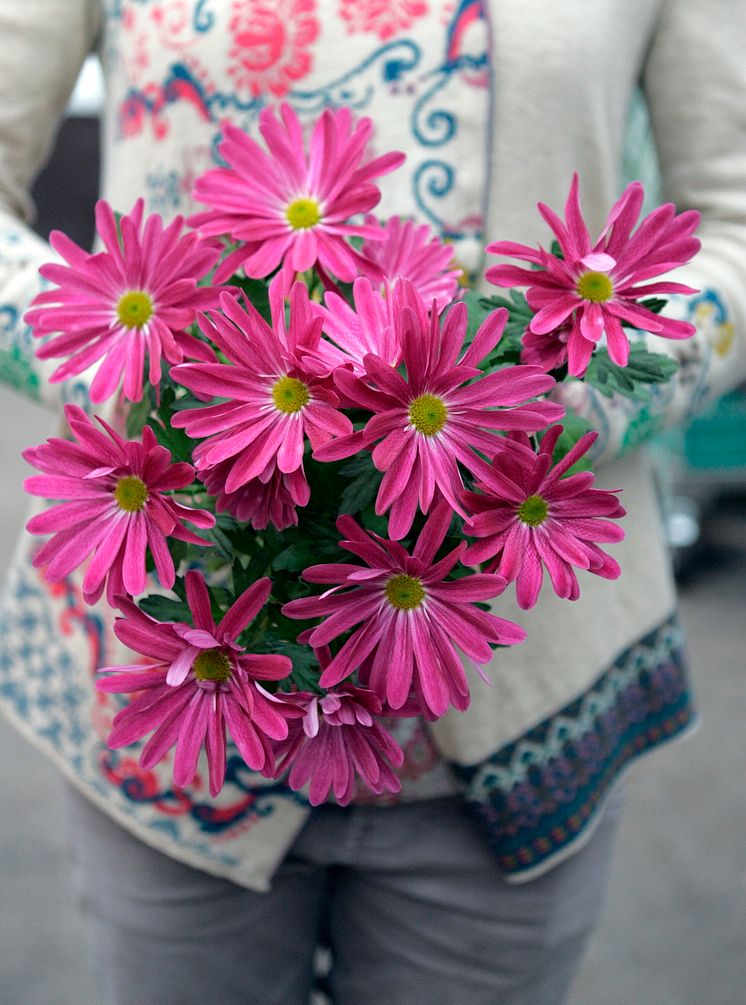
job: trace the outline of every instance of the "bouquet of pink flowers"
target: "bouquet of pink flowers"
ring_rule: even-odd
[[[229,124],[218,148],[224,164],[197,179],[194,196],[208,207],[188,222],[145,215],[142,201],[122,217],[101,201],[95,216],[103,250],[89,255],[59,232],[50,241],[65,262],[41,268],[49,284],[26,316],[42,341],[39,357],[64,359],[50,379],[57,382],[92,369],[91,401],[131,403],[109,422],[67,405],[70,438],[53,438],[23,455],[41,473],[26,480],[26,491],[59,502],[30,519],[29,532],[49,536],[34,558],[51,581],[84,567],[84,597],[117,608],[116,635],[134,653],[132,665],[102,668],[99,689],[133,696],[115,717],[108,743],[114,749],[146,738],[140,762],[147,769],[172,753],[174,782],[189,785],[204,749],[213,796],[224,783],[228,737],[250,768],[308,790],[311,803],[350,800],[358,776],[375,793],[398,790],[402,752],[384,725],[391,716],[437,717],[470,704],[466,667],[484,671],[498,647],[520,643],[525,632],[488,605],[513,584],[522,609],[536,604],[546,571],[554,593],[571,600],[579,596],[577,569],[613,580],[621,569],[602,546],[622,539],[618,493],[596,489],[588,458],[596,434],[552,399],[559,381],[581,377],[608,393],[644,394],[646,386],[668,379],[676,364],[627,339],[629,327],[681,340],[692,326],[662,317],[660,294],[696,292],[675,282],[645,282],[692,258],[698,214],[663,206],[640,222],[643,188],[632,183],[612,209],[602,235],[593,243],[581,214],[577,177],[573,180],[563,220],[543,204],[538,207],[557,239],[549,252],[502,240],[486,249],[530,265],[493,264],[485,277],[510,295],[487,297],[465,289],[450,249],[424,226],[396,217],[382,224],[372,213],[381,196],[376,181],[404,159],[394,152],[368,160],[371,121],[325,110],[306,138],[295,113],[287,106],[259,117],[264,146]]]

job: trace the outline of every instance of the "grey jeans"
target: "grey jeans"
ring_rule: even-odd
[[[473,821],[456,797],[389,807],[322,807],[313,814],[278,873],[270,893],[257,893],[181,864],[141,843],[70,789],[71,828],[83,900],[90,922],[94,963],[106,1005],[307,1005],[314,984],[313,961],[320,940],[330,946],[332,965],[325,981],[334,1005],[557,1005],[565,1001],[584,947],[601,910],[620,798],[613,797],[594,835],[581,850],[543,876],[523,885],[506,885]]]

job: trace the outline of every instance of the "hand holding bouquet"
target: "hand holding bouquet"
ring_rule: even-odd
[[[668,379],[676,364],[629,342],[625,326],[679,339],[693,334],[691,326],[663,318],[658,294],[695,292],[677,283],[646,281],[693,257],[698,214],[663,206],[639,223],[643,188],[633,183],[613,207],[602,235],[593,244],[580,211],[577,177],[572,183],[564,219],[539,206],[557,241],[549,252],[501,240],[486,250],[527,261],[531,268],[494,264],[485,278],[511,290],[507,299],[463,291],[450,249],[421,225],[396,217],[382,224],[372,213],[381,196],[375,180],[401,163],[398,153],[367,159],[372,124],[343,110],[323,112],[306,140],[294,111],[286,106],[259,116],[264,146],[227,124],[219,150],[225,166],[207,171],[196,183],[195,196],[209,207],[186,224],[145,215],[142,201],[120,218],[103,201],[96,209],[102,251],[89,256],[59,232],[50,241],[66,262],[41,269],[50,285],[28,312],[44,358],[63,358],[52,379],[58,381],[91,369],[90,400],[129,402],[122,423],[92,420],[78,406],[65,409],[71,439],[53,439],[24,455],[42,473],[27,479],[26,491],[59,502],[30,520],[29,531],[50,536],[35,559],[53,581],[84,567],[83,590],[91,604],[103,596],[119,613],[115,634],[135,654],[129,666],[102,668],[99,689],[134,696],[115,717],[108,744],[118,748],[150,736],[140,755],[144,768],[172,755],[175,784],[190,784],[204,748],[213,796],[224,784],[228,736],[249,768],[308,789],[310,801],[350,802],[357,776],[375,793],[398,790],[402,752],[381,721],[390,716],[438,717],[469,705],[468,666],[484,675],[498,648],[522,642],[524,630],[494,613],[495,599],[513,584],[522,609],[536,604],[547,572],[553,592],[572,601],[580,595],[576,569],[613,580],[620,567],[602,547],[622,539],[618,493],[596,489],[588,459],[596,434],[552,400],[557,383],[573,377],[631,389]]]

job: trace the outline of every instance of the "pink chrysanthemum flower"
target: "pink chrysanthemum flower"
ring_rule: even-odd
[[[644,191],[639,181],[629,185],[611,211],[599,239],[593,244],[579,206],[578,177],[575,173],[565,209],[565,223],[546,205],[539,203],[540,211],[557,238],[563,257],[504,240],[487,246],[488,252],[526,260],[539,269],[525,269],[511,265],[494,265],[485,272],[487,280],[501,287],[528,286],[526,297],[531,308],[537,311],[529,326],[536,335],[551,333],[570,318],[572,327],[567,345],[570,374],[583,376],[593,351],[604,332],[612,362],[625,367],[629,354],[629,342],[621,322],[672,339],[686,339],[695,332],[691,324],[659,316],[639,303],[644,298],[661,294],[698,292],[687,285],[664,281],[640,286],[644,281],[688,262],[698,250],[701,242],[692,236],[701,216],[694,210],[677,215],[673,204],[663,205],[647,216],[632,234],[642,210]]]
[[[277,763],[273,774],[277,777],[289,768],[288,785],[296,792],[309,783],[309,802],[314,806],[325,802],[331,790],[339,805],[348,805],[355,795],[357,776],[375,794],[400,791],[401,783],[393,768],[403,764],[403,751],[376,719],[382,711],[380,699],[370,690],[347,685],[322,696],[305,692],[280,695],[281,699],[302,711],[303,718],[289,721],[288,739],[275,744]]]
[[[336,525],[345,538],[340,546],[361,558],[365,565],[341,564],[314,565],[303,572],[303,579],[332,586],[321,596],[294,600],[283,606],[283,613],[292,618],[326,618],[323,624],[300,637],[318,649],[358,625],[323,671],[319,684],[326,688],[334,687],[365,664],[364,683],[394,710],[403,707],[413,689],[424,715],[439,717],[451,705],[463,711],[469,704],[469,687],[456,647],[479,666],[489,662],[493,655],[490,645],[510,645],[522,641],[526,634],[518,626],[481,610],[476,604],[499,595],[506,584],[499,576],[476,574],[445,581],[467,548],[464,541],[438,562],[433,562],[448,530],[452,514],[447,504],[440,504],[428,518],[411,555],[398,543],[364,531],[348,514],[339,518]]]
[[[310,488],[301,469],[289,474],[282,473],[274,465],[270,465],[261,476],[252,479],[232,493],[225,492],[225,484],[232,466],[230,459],[199,473],[208,493],[216,498],[216,511],[226,512],[242,523],[250,523],[255,530],[263,530],[270,524],[280,531],[298,524],[297,506],[307,506],[310,496]]]
[[[113,750],[136,742],[155,729],[142,751],[139,762],[144,769],[152,768],[176,745],[173,772],[174,783],[187,786],[195,776],[200,749],[204,745],[209,767],[209,787],[213,797],[222,789],[226,768],[226,729],[244,760],[252,770],[262,771],[273,762],[272,741],[283,740],[288,736],[287,717],[297,714],[263,689],[258,681],[283,679],[292,671],[291,659],[282,655],[246,653],[235,640],[265,604],[272,586],[267,577],[254,583],[233,604],[216,627],[212,614],[209,595],[201,574],[191,571],[186,578],[187,597],[195,625],[156,622],[127,600],[120,605],[125,617],[115,622],[115,632],[124,645],[153,662],[147,667],[140,664],[104,668],[99,672],[112,674],[97,681],[98,690],[116,693],[142,692],[115,716],[108,744]]]
[[[26,479],[24,491],[44,498],[66,500],[33,517],[26,526],[30,533],[54,535],[37,551],[33,565],[46,568],[45,575],[51,581],[63,579],[92,555],[82,584],[86,603],[96,603],[106,584],[108,602],[113,606],[118,595],[137,595],[146,588],[146,549],[150,550],[161,585],[170,589],[175,579],[174,565],[165,538],[171,537],[199,545],[210,544],[187,529],[185,520],[201,528],[212,528],[215,519],[209,512],[185,507],[163,493],[191,485],[195,469],[188,463],[172,463],[169,451],[158,444],[150,426],[143,429],[142,442],[124,440],[100,418],[104,432],[96,428],[80,407],[67,404],[64,415],[77,442],[56,438],[23,452],[25,460],[45,474]]]
[[[463,271],[452,267],[454,258],[453,248],[441,241],[428,226],[394,216],[385,223],[385,240],[366,241],[361,248],[363,260],[360,264],[360,272],[369,278],[374,285],[382,281],[392,289],[399,279],[405,279],[412,283],[425,304],[430,305],[435,299],[439,312],[455,298]],[[376,222],[372,216],[370,222]]]
[[[402,357],[401,348],[394,328],[391,304],[375,289],[367,278],[358,278],[353,285],[353,307],[336,292],[326,292],[323,306],[319,305],[313,309],[322,320],[325,338],[320,340],[315,359],[307,362],[322,375],[332,373],[338,366],[346,366],[359,376],[365,373],[363,362],[366,355],[372,354],[394,367],[398,366]]]
[[[619,564],[597,545],[618,542],[624,538],[623,529],[609,521],[626,515],[615,492],[593,489],[594,475],[589,471],[562,477],[589,449],[597,437],[595,432],[586,433],[559,463],[552,467],[552,453],[563,428],[555,425],[543,438],[537,455],[525,435],[519,433],[504,439],[491,467],[482,474],[477,486],[483,494],[465,493],[465,503],[474,513],[465,529],[466,533],[480,539],[468,547],[463,560],[468,563],[488,563],[486,567],[511,582],[516,581],[517,601],[523,609],[532,608],[536,602],[543,582],[543,566],[548,570],[554,592],[561,597],[575,601],[580,593],[573,566],[609,579],[620,576]]]
[[[359,256],[347,241],[352,235],[372,239],[385,235],[380,225],[370,223],[350,224],[349,218],[370,211],[380,201],[380,191],[372,180],[393,170],[403,162],[404,154],[392,152],[365,162],[364,158],[374,125],[368,117],[354,121],[349,109],[325,110],[313,126],[307,152],[300,121],[291,107],[283,103],[280,107],[281,120],[267,107],[260,113],[259,126],[269,152],[235,126],[226,122],[218,152],[229,167],[210,170],[197,179],[193,195],[211,208],[189,220],[206,235],[228,235],[232,240],[249,243],[242,266],[249,277],[263,278],[283,263],[288,270],[302,272],[317,264],[322,269],[349,283],[357,276]],[[238,265],[235,253],[231,258],[231,269]]]
[[[393,217],[385,224],[386,238],[382,241],[367,241],[361,249],[364,257],[359,264],[363,277],[356,280],[353,287],[354,309],[336,292],[325,293],[325,307],[316,308],[324,322],[323,332],[328,337],[320,344],[320,355],[331,370],[341,365],[348,365],[357,376],[364,373],[363,359],[369,352],[394,367],[398,367],[402,358],[401,346],[395,330],[394,290],[400,280],[410,281],[424,304],[431,305],[436,302],[438,312],[451,303],[456,293],[461,269],[447,269],[454,259],[452,249],[435,237],[427,226]]]
[[[551,371],[562,366],[567,362],[568,350],[567,344],[573,325],[564,322],[560,327],[549,333],[538,334],[526,328],[522,336],[522,346],[520,358],[523,364],[540,366],[543,371]]]
[[[214,266],[220,254],[219,245],[201,238],[196,232],[182,234],[183,220],[177,217],[166,229],[158,213],[143,219],[143,201],[139,199],[131,212],[117,221],[111,208],[103,199],[96,206],[97,230],[106,250],[90,255],[59,231],[52,232],[49,242],[68,264],[49,263],[39,269],[42,276],[58,285],[56,289],[45,290],[36,297],[26,319],[37,337],[61,332],[36,350],[39,359],[70,357],[49,377],[52,383],[66,380],[101,360],[90,387],[91,401],[100,403],[111,397],[122,382],[124,396],[131,401],[141,400],[147,359],[147,381],[157,387],[161,376],[161,358],[174,365],[188,358],[207,360],[215,358],[208,346],[185,330],[196,320],[197,311],[216,304],[216,290],[196,285]]]
[[[374,465],[384,474],[376,501],[376,512],[381,515],[390,509],[389,535],[398,540],[408,533],[418,508],[426,514],[440,493],[456,512],[462,513],[461,495],[463,486],[458,464],[475,473],[483,463],[476,450],[491,458],[500,440],[498,431],[516,430],[535,431],[562,417],[564,410],[558,404],[543,401],[526,403],[528,399],[549,391],[555,381],[537,367],[515,366],[483,376],[476,365],[489,354],[501,336],[508,314],[503,308],[486,317],[468,348],[458,359],[467,331],[467,307],[459,302],[449,310],[442,325],[435,311],[430,318],[411,284],[401,283],[397,291],[402,299],[395,316],[407,377],[372,354],[364,358],[366,377],[362,380],[340,367],[333,378],[345,398],[374,413],[363,432],[344,437],[314,451],[314,457],[324,461],[339,459],[379,441],[372,454]]]
[[[225,481],[224,492],[232,493],[258,476],[266,483],[274,465],[285,475],[302,470],[306,436],[313,447],[318,447],[334,436],[349,435],[353,429],[349,419],[337,409],[338,397],[329,387],[329,381],[308,372],[302,357],[315,354],[321,335],[321,319],[313,317],[306,287],[298,282],[291,291],[290,319],[286,328],[284,317],[283,278],[280,274],[269,289],[273,323],[271,328],[250,303],[245,311],[234,297],[224,293],[220,300],[223,313],[201,318],[201,327],[229,360],[229,364],[217,363],[183,364],[172,371],[173,378],[200,396],[215,396],[230,399],[222,404],[177,413],[172,424],[185,428],[190,437],[208,437],[195,448],[193,456],[199,472],[231,459],[231,467]]]

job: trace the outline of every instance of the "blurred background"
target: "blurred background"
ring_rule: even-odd
[[[626,811],[620,828],[606,910],[575,986],[570,1005],[744,1005],[746,994],[746,630],[746,394],[732,394],[686,431],[676,431],[657,447],[668,516],[668,531],[681,590],[681,613],[688,637],[701,720],[697,733],[650,756],[628,774]],[[52,766],[0,719],[0,933],[0,1001],[6,1005],[97,1005],[98,1000],[86,957],[84,923],[72,889],[59,782]],[[97,188],[98,110],[102,91],[99,66],[91,59],[78,83],[51,162],[36,184],[37,229],[44,237],[55,226],[87,246],[93,238],[92,207]],[[48,413],[0,385],[0,507],[0,567],[6,568],[24,519],[22,448],[50,436],[53,419]],[[645,118],[633,115],[631,149],[640,151]],[[639,175],[638,164],[628,166],[630,176]]]

